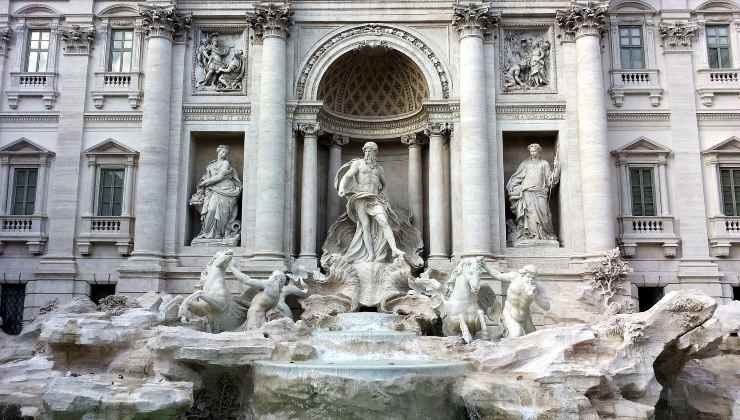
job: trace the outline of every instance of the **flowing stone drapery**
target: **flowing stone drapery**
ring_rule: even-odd
[[[254,13],[248,15],[248,21],[257,35],[263,37],[261,66],[262,70],[258,103],[259,110],[258,127],[259,131],[257,157],[257,187],[255,223],[255,244],[254,255],[256,259],[269,260],[283,260],[286,256],[284,234],[286,207],[287,161],[286,156],[288,135],[286,124],[286,59],[287,39],[292,11],[288,5],[255,5]]]
[[[334,180],[337,172],[340,168],[342,164],[342,147],[349,143],[349,137],[344,135],[333,134],[328,141],[329,153],[329,168],[327,190],[327,196],[326,225],[331,226],[340,216],[342,211],[341,200],[335,192]]]
[[[567,10],[558,10],[556,17],[557,24],[566,32],[575,36],[576,58],[576,71],[578,80],[577,99],[582,192],[583,202],[583,216],[585,231],[585,251],[590,254],[600,253],[614,247],[616,221],[613,211],[610,183],[610,170],[611,164],[607,136],[606,103],[601,56],[600,37],[606,26],[607,3],[586,1],[573,3]]]
[[[447,184],[444,167],[444,148],[445,138],[450,132],[449,125],[440,123],[433,123],[428,126],[427,131],[429,138],[428,189],[428,210],[427,214],[429,227],[429,254],[428,258],[430,266],[435,267],[435,260],[449,261],[449,237],[448,233],[449,213],[449,203],[446,198],[445,189]]]
[[[408,145],[408,188],[409,210],[411,217],[412,224],[421,232],[423,232],[424,219],[423,210],[422,148],[424,140],[415,134],[401,136],[401,143]]]
[[[135,239],[132,259],[149,259],[157,265],[161,265],[165,237],[166,214],[167,182],[167,170],[169,162],[170,103],[171,99],[172,46],[175,33],[187,27],[190,20],[177,14],[173,6],[161,7],[142,6],[140,12],[143,17],[147,45],[144,72],[146,76],[144,86],[145,100],[142,118],[142,148],[140,156],[138,183],[136,190],[135,209]]]
[[[297,130],[303,133],[303,152],[301,202],[301,233],[299,263],[307,269],[317,269],[317,249],[318,200],[318,137],[320,128],[318,123],[303,123],[298,125]]]
[[[486,75],[483,45],[484,32],[499,19],[490,10],[490,6],[470,4],[466,6],[457,6],[454,10],[453,25],[458,29],[460,40],[459,54],[460,104],[461,157],[460,165],[462,172],[462,216],[465,220],[462,229],[463,244],[460,256],[491,256],[491,217],[489,151]]]

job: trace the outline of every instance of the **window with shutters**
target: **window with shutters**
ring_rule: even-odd
[[[732,66],[730,56],[730,48],[729,25],[712,25],[706,27],[706,38],[709,67],[714,69],[725,68],[729,68]]]
[[[724,168],[720,169],[720,180],[721,194],[723,214],[726,216],[740,216],[739,210],[740,206],[738,202],[740,199],[740,167],[736,168]]]
[[[642,30],[641,26],[619,26],[620,59],[623,69],[642,69],[645,67],[644,58],[644,54],[642,34]]]
[[[120,216],[122,210],[124,175],[124,168],[100,168],[98,195],[98,205],[97,216]]]
[[[656,216],[654,177],[654,172],[652,167],[630,167],[630,178],[632,209],[632,216]]]
[[[11,213],[14,215],[32,215],[34,211],[36,193],[38,168],[14,168],[13,183],[13,196]]]

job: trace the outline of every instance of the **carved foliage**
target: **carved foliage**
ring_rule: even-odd
[[[483,5],[469,4],[462,6],[455,6],[453,13],[453,19],[452,24],[455,26],[462,36],[469,35],[476,35],[481,36],[497,23],[500,17],[492,13],[489,5]]]
[[[587,0],[575,2],[566,10],[558,10],[556,13],[556,23],[567,33],[574,33],[577,35],[599,35],[605,31],[607,24],[606,15],[608,6],[608,2]]]
[[[67,55],[88,55],[91,49],[91,45],[95,37],[95,31],[94,27],[83,28],[78,25],[72,25],[71,27],[65,28],[60,30],[60,34],[65,44],[64,53]]]
[[[167,6],[165,7],[140,5],[139,14],[143,17],[143,26],[144,32],[147,37],[163,37],[173,39],[175,33],[189,29],[190,25],[190,18],[177,14],[174,6]]]
[[[273,36],[276,37],[287,37],[291,23],[291,18],[293,14],[293,10],[287,5],[267,4],[269,5],[256,5],[253,13],[247,13],[247,19],[258,38]]]
[[[504,92],[515,92],[538,91],[552,87],[552,56],[551,52],[552,44],[549,39],[547,30],[527,29],[507,29],[502,32],[501,62],[503,66],[502,77],[503,81],[502,85]]]
[[[690,48],[693,40],[696,35],[698,28],[695,24],[684,22],[661,22],[659,26],[659,33],[662,39],[662,46],[667,49]]]

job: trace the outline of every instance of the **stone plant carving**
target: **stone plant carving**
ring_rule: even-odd
[[[230,147],[226,145],[219,145],[217,149],[217,159],[209,163],[204,174],[200,179],[197,190],[190,200],[189,204],[195,207],[201,215],[201,232],[192,240],[192,245],[221,245],[234,246],[238,245],[241,228],[241,223],[237,220],[239,213],[239,200],[242,190],[242,184],[237,171],[231,164],[229,160]]]
[[[481,257],[467,257],[461,259],[457,264],[450,275],[446,285],[446,289],[438,309],[442,322],[442,331],[445,336],[461,335],[465,343],[470,343],[476,335],[484,339],[489,338],[486,326],[486,315],[481,306],[485,307],[489,313],[495,312],[495,293],[486,285],[481,284],[480,273],[488,271]]]
[[[132,303],[129,302],[127,297],[122,295],[110,295],[101,299],[98,304],[98,310],[114,316],[120,315],[132,307]]]
[[[506,31],[504,36],[503,57],[504,64],[503,77],[503,88],[505,92],[518,91],[524,91],[546,87],[550,85],[550,65],[551,43],[544,37],[542,32],[522,31]]]
[[[209,33],[201,43],[197,52],[197,65],[201,72],[201,76],[196,83],[196,89],[203,90],[230,91],[238,91],[242,90],[246,66],[244,62],[244,51],[236,49],[232,46],[224,46],[219,34],[217,33]],[[227,59],[231,54],[231,60]]]
[[[500,280],[510,282],[507,291],[506,298],[501,316],[505,329],[504,337],[520,337],[536,331],[531,316],[531,305],[535,303],[544,310],[549,310],[550,306],[542,290],[538,288],[534,281],[536,274],[536,267],[532,265],[527,265],[519,270],[505,273],[492,273],[493,277]]]
[[[684,22],[661,22],[659,26],[659,33],[662,39],[662,45],[666,48],[686,48],[691,47],[693,39],[694,39],[698,30],[698,26],[692,23]]]
[[[614,296],[623,289],[619,282],[627,275],[633,271],[630,265],[621,258],[619,248],[614,248],[606,253],[600,260],[592,265],[591,270],[591,278],[589,282],[590,289],[601,297],[601,302],[605,308],[610,308],[614,303]],[[617,313],[621,311],[610,310],[610,312]]]
[[[512,211],[515,216],[514,227],[517,246],[540,245],[559,246],[554,228],[550,208],[550,200],[553,187],[560,181],[560,168],[558,154],[556,149],[552,171],[549,163],[540,157],[542,148],[539,144],[535,143],[528,146],[530,158],[520,163],[519,167],[507,182],[506,189],[510,199]]]

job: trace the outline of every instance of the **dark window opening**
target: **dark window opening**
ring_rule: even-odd
[[[114,295],[116,286],[115,284],[94,284],[90,286],[90,299],[97,305],[101,299],[111,295]]]
[[[0,291],[0,316],[2,319],[2,329],[6,334],[15,335],[20,334],[23,326],[23,313],[25,297],[25,284],[2,284]]]
[[[732,290],[733,296],[733,300],[740,301],[740,286],[736,287],[733,287]]]
[[[653,307],[664,295],[664,287],[638,287],[638,291],[639,311],[642,312],[646,311]]]

